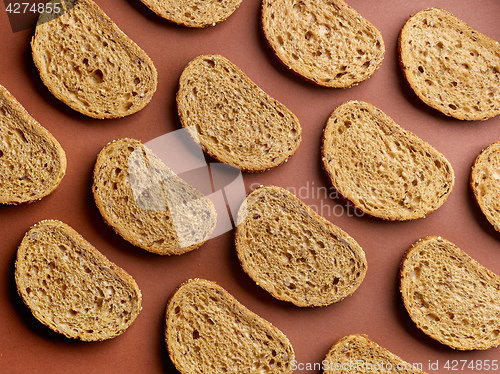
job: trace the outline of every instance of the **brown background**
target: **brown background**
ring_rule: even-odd
[[[398,294],[397,271],[402,254],[413,242],[426,235],[440,235],[455,243],[479,262],[500,275],[500,234],[494,231],[476,206],[468,186],[470,167],[476,155],[487,145],[500,139],[500,116],[484,122],[463,122],[448,118],[421,103],[405,83],[397,63],[396,45],[399,30],[410,14],[431,6],[447,9],[476,29],[500,41],[500,2],[496,0],[422,0],[382,0],[376,1],[350,0],[349,4],[378,27],[386,43],[386,55],[381,68],[368,80],[353,88],[340,90],[316,87],[291,74],[277,62],[261,36],[259,28],[259,0],[246,0],[228,20],[214,27],[194,30],[174,25],[157,17],[138,0],[109,0],[97,2],[116,24],[149,54],[157,67],[159,78],[158,89],[150,104],[139,113],[119,120],[93,120],[76,113],[54,98],[42,84],[31,59],[29,44],[33,29],[13,33],[4,6],[0,4],[0,83],[9,89],[34,117],[58,139],[67,152],[68,162],[67,174],[56,192],[40,201],[26,206],[0,206],[0,373],[175,373],[163,343],[164,311],[168,297],[177,285],[188,278],[201,277],[218,282],[250,309],[273,323],[287,335],[294,346],[297,361],[303,363],[320,362],[331,345],[346,334],[363,333],[409,362],[420,363],[430,373],[446,373],[446,360],[500,360],[499,348],[478,352],[456,352],[432,340],[416,329],[406,313]],[[90,187],[92,170],[97,154],[108,141],[123,137],[132,137],[146,142],[180,127],[176,114],[174,98],[177,82],[184,65],[199,54],[218,53],[230,59],[264,90],[290,108],[300,120],[303,128],[303,143],[289,162],[269,172],[243,176],[248,190],[256,184],[273,184],[302,191],[303,200],[311,205],[328,207],[319,212],[352,235],[365,250],[368,263],[367,277],[353,296],[337,304],[315,309],[303,309],[275,300],[253,283],[241,270],[235,254],[232,231],[215,238],[196,251],[177,257],[160,257],[134,247],[117,236],[103,221],[92,200]],[[429,142],[449,159],[456,173],[455,187],[447,202],[429,217],[412,222],[392,223],[370,218],[338,214],[347,208],[342,201],[317,196],[321,188],[328,185],[320,166],[319,148],[322,130],[329,115],[336,106],[349,99],[365,100],[382,109],[402,126]],[[136,321],[124,334],[113,340],[95,343],[72,341],[52,332],[33,318],[16,293],[13,278],[13,266],[17,246],[30,225],[47,218],[60,219],[73,227],[110,259],[134,276],[143,293],[143,309]],[[428,370],[428,362],[439,362],[439,371]]]

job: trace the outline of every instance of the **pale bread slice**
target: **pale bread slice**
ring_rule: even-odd
[[[364,252],[358,243],[344,231],[319,215],[286,189],[274,186],[263,186],[254,190],[247,196],[238,213],[238,222],[235,234],[235,242],[238,258],[245,272],[260,286],[277,299],[289,302],[301,307],[325,306],[340,301],[353,294],[361,284],[366,274],[367,264]]]
[[[196,28],[201,28],[209,26],[213,26],[225,20],[237,10],[242,0],[151,0],[141,0],[148,8],[161,17],[178,24],[184,26]]]
[[[301,126],[295,115],[285,106],[267,94],[252,81],[236,66],[224,57],[219,55],[202,55],[191,61],[184,69],[180,78],[177,99],[178,114],[182,125],[189,131],[205,152],[219,161],[236,167],[243,171],[251,172],[264,171],[275,167],[287,161],[299,147],[301,140]]]
[[[167,348],[171,359],[179,372],[183,374],[271,373],[282,374],[290,373],[295,356],[293,348],[287,337],[277,328],[245,307],[223,288],[214,282],[202,279],[193,279],[182,283],[171,296],[167,305],[165,335]]]
[[[340,195],[351,202],[356,208],[369,215],[387,220],[411,220],[424,217],[437,209],[446,201],[454,186],[454,172],[449,160],[429,144],[414,134],[404,129],[381,110],[368,103],[359,101],[349,101],[336,108],[328,119],[323,135],[322,151],[322,162],[329,179]]]
[[[29,203],[39,200],[53,192],[60,184],[66,172],[67,162],[64,150],[52,134],[38,123],[6,88],[0,85],[0,203],[16,205],[22,203]]]
[[[381,65],[385,52],[385,45],[381,34],[377,28],[342,0],[327,1],[323,0],[304,0],[300,1],[284,0],[262,0],[261,21],[263,33],[267,42],[280,62],[300,76],[313,83],[322,86],[338,88],[346,88],[357,84],[369,78]]]
[[[215,227],[217,214],[213,203],[199,191],[179,177],[148,148],[136,139],[121,139],[112,142],[105,146],[98,155],[94,170],[92,190],[95,202],[105,222],[127,241],[145,250],[162,255],[181,254],[198,248],[209,239]]]
[[[432,338],[452,348],[459,350],[485,350],[500,345],[500,277],[478,263],[454,244],[440,237],[431,236],[422,239],[411,246],[404,255],[400,267],[400,288],[402,300],[410,317],[419,329]]]
[[[485,120],[500,114],[500,43],[473,29],[461,20],[443,9],[430,8],[419,12],[409,18],[402,28],[399,39],[400,64],[406,79],[417,96],[426,104],[449,116],[462,120]]]
[[[368,373],[419,374],[425,374],[425,372],[419,369],[417,365],[409,363],[385,348],[372,341],[366,335],[356,334],[343,337],[330,348],[323,361],[323,374],[342,374],[357,373],[361,374]]]
[[[62,9],[61,13],[41,13],[31,43],[33,60],[39,72],[42,81],[54,96],[75,110],[88,116],[101,119],[122,117],[133,114],[145,107],[150,101],[157,87],[157,72],[153,63],[149,57],[141,48],[119,29],[115,23],[91,0],[52,0],[45,9]]]
[[[98,341],[113,338],[123,333],[135,320],[141,309],[141,292],[134,279],[125,271],[110,261],[71,227],[64,223],[54,220],[46,220],[34,225],[25,235],[18,249],[15,266],[15,279],[19,295],[37,319],[51,329],[70,338],[86,341]]]
[[[500,141],[490,145],[482,151],[476,158],[472,167],[470,178],[470,184],[476,200],[482,212],[497,231],[500,231]]]

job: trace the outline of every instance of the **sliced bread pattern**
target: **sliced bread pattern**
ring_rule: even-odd
[[[423,102],[447,115],[462,120],[485,120],[499,114],[500,108],[500,46],[498,42],[475,30],[453,15],[442,9],[431,8],[419,12],[409,18],[402,28],[399,39],[400,63],[407,81],[416,94]]]
[[[219,161],[249,172],[264,171],[280,165],[296,152],[301,140],[301,126],[295,115],[282,104],[268,95],[245,75],[242,71],[227,59],[219,55],[203,55],[192,60],[185,68],[180,78],[177,100],[178,114],[183,127],[187,128],[205,152]]]
[[[299,1],[287,0],[262,0],[261,22],[263,33],[267,42],[279,60],[287,67],[307,80],[322,86],[338,88],[350,87],[367,79],[380,67],[385,53],[385,48],[382,36],[377,28],[342,0],[303,0]]]
[[[332,184],[344,198],[352,202],[355,207],[372,216],[388,220],[410,220],[424,217],[439,208],[446,200],[454,186],[454,172],[450,163],[443,155],[426,142],[410,132],[402,128],[383,112],[372,105],[361,101],[350,101],[341,105],[334,110],[328,120],[323,134],[322,159],[323,166]]]
[[[199,191],[180,178],[154,154],[151,150],[135,139],[122,139],[109,143],[99,154],[95,165],[92,189],[95,202],[104,220],[119,234],[126,240],[135,245],[148,251],[159,254],[181,254],[196,249],[209,239],[216,225],[216,213],[213,203]]]
[[[171,360],[181,374],[271,373],[292,373],[291,364],[295,357],[292,345],[284,334],[270,323],[250,311],[219,285],[211,281],[200,279],[194,279],[185,282],[174,292],[169,301],[166,312],[166,326],[165,331],[166,343]]]
[[[287,301],[302,307],[323,306],[340,301],[354,292],[361,285],[367,270],[367,264],[364,252],[356,241],[341,229],[317,214],[290,192],[280,187],[272,186],[264,186],[256,189],[249,194],[238,212],[238,224],[236,228],[235,241],[238,258],[244,270],[257,284],[279,300]]]
[[[135,320],[141,309],[141,293],[134,279],[126,272],[110,261],[71,227],[59,221],[47,220],[34,225],[25,235],[18,249],[15,267],[15,278],[18,292],[24,302],[39,321],[55,331],[68,337],[88,341],[97,341],[113,338],[123,333]]]
[[[470,179],[470,184],[476,200],[483,213],[496,230],[500,232],[500,141],[490,145],[481,152],[476,158],[472,168]]]
[[[54,136],[37,122],[5,87],[0,86],[0,203],[16,205],[22,203],[32,202],[41,199],[54,191],[60,184],[65,174],[67,163],[65,152]]]
[[[149,56],[119,29],[99,7],[91,0],[52,0],[46,9],[55,9],[53,4],[59,4],[61,9],[65,9],[62,15],[54,13],[41,13],[36,30],[31,42],[33,60],[39,72],[42,81],[53,95],[73,109],[91,117],[101,119],[123,117],[139,111],[149,103],[156,89],[157,83],[157,72]]]
[[[454,244],[442,238],[432,236],[421,239],[407,250],[401,263],[400,274],[400,291],[405,307],[416,326],[429,336],[443,344],[459,350],[484,350],[500,345],[500,277],[478,263]]]
[[[141,0],[145,5],[158,15],[172,22],[188,27],[201,28],[214,25],[226,19],[237,10],[242,0],[188,0]]]
[[[334,344],[327,353],[323,362],[324,374],[349,374],[355,372],[360,374],[369,373],[417,374],[426,374],[415,366],[405,361],[385,348],[372,341],[366,335],[356,334],[352,334],[344,337]]]

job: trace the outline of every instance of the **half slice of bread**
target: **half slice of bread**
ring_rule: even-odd
[[[219,161],[236,167],[243,171],[254,172],[267,170],[277,166],[286,161],[298,149],[301,139],[301,126],[295,115],[282,104],[268,95],[245,75],[242,71],[227,59],[219,55],[203,55],[192,60],[185,68],[180,78],[177,99],[178,114],[183,127],[187,128],[205,152]]]
[[[36,201],[53,192],[59,185],[65,175],[67,163],[65,152],[54,136],[37,122],[5,87],[0,85],[0,204],[10,204],[14,205]]]
[[[476,200],[480,208],[490,223],[494,226],[495,230],[500,231],[500,141],[490,145],[481,152],[476,158],[471,171],[470,180],[470,184]]]
[[[385,348],[372,341],[366,335],[354,334],[342,338],[333,345],[328,352],[323,362],[323,373],[326,374],[371,373],[418,374],[426,374],[416,366],[405,361]]]
[[[52,0],[45,9],[62,9],[61,13],[42,13],[39,18],[34,36],[31,41],[32,57],[43,82],[54,96],[75,110],[91,117],[101,119],[123,117],[137,112],[149,103],[156,89],[157,83],[157,73],[152,61],[144,51],[122,32],[92,0]]]
[[[446,200],[454,186],[454,172],[450,163],[443,155],[426,142],[410,132],[402,128],[391,118],[379,109],[367,103],[359,101],[350,101],[341,105],[334,110],[328,120],[323,134],[322,159],[323,166],[332,184],[343,197],[353,203],[355,207],[372,216],[388,220],[410,220],[424,217],[439,208]]]
[[[209,239],[216,225],[216,212],[213,203],[199,191],[180,178],[148,148],[135,139],[121,139],[108,144],[99,154],[95,165],[92,188],[95,202],[103,218],[118,234],[131,243],[145,250],[162,255],[181,254],[196,249]]]
[[[443,344],[459,350],[484,350],[500,345],[500,277],[476,262],[468,255],[452,243],[442,238],[432,236],[421,239],[407,250],[401,263],[400,274],[400,291],[405,307],[416,326],[429,336]]]
[[[233,14],[240,5],[242,0],[224,0],[226,1],[215,0],[141,0],[146,6],[159,16],[177,24],[189,27],[200,28],[211,26],[223,21]]]
[[[318,85],[337,88],[346,88],[357,84],[369,78],[381,65],[385,52],[385,48],[382,36],[377,28],[342,0],[325,1],[311,0],[294,1],[290,0],[262,0],[261,21],[263,33],[267,42],[280,62],[300,76]]]
[[[270,323],[250,311],[219,285],[211,281],[200,279],[185,281],[170,297],[166,311],[166,324],[165,333],[166,343],[171,360],[182,374],[270,373],[283,374],[292,372],[291,366],[295,356],[291,343],[284,334]]]
[[[25,235],[18,249],[15,267],[15,278],[18,292],[24,302],[38,320],[56,332],[72,338],[88,341],[97,341],[113,338],[123,333],[135,320],[141,309],[141,293],[134,279],[126,272],[110,261],[71,227],[61,222],[53,220],[46,220],[34,225]]]
[[[276,298],[303,307],[324,306],[340,301],[353,293],[361,285],[367,270],[367,264],[364,252],[357,242],[340,228],[320,216],[291,193],[282,188],[274,186],[264,186],[256,189],[249,194],[238,212],[238,224],[236,228],[235,241],[238,258],[245,272],[260,286]]]
[[[442,9],[431,8],[419,12],[409,18],[402,28],[399,39],[400,62],[405,78],[418,97],[426,104],[449,116],[462,120],[484,120],[500,114],[500,43],[475,30],[453,15]]]

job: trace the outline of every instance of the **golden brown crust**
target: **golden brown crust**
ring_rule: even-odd
[[[406,80],[415,93],[424,103],[448,116],[463,120],[485,120],[500,114],[500,94],[498,87],[500,83],[500,43],[473,29],[455,16],[443,9],[431,8],[415,13],[405,22],[398,39],[399,62]]]
[[[37,122],[5,87],[0,85],[0,139],[4,140],[0,144],[0,203],[16,205],[22,203],[29,203],[40,199],[50,194],[59,186],[66,172],[67,162],[64,150],[52,134]]]

